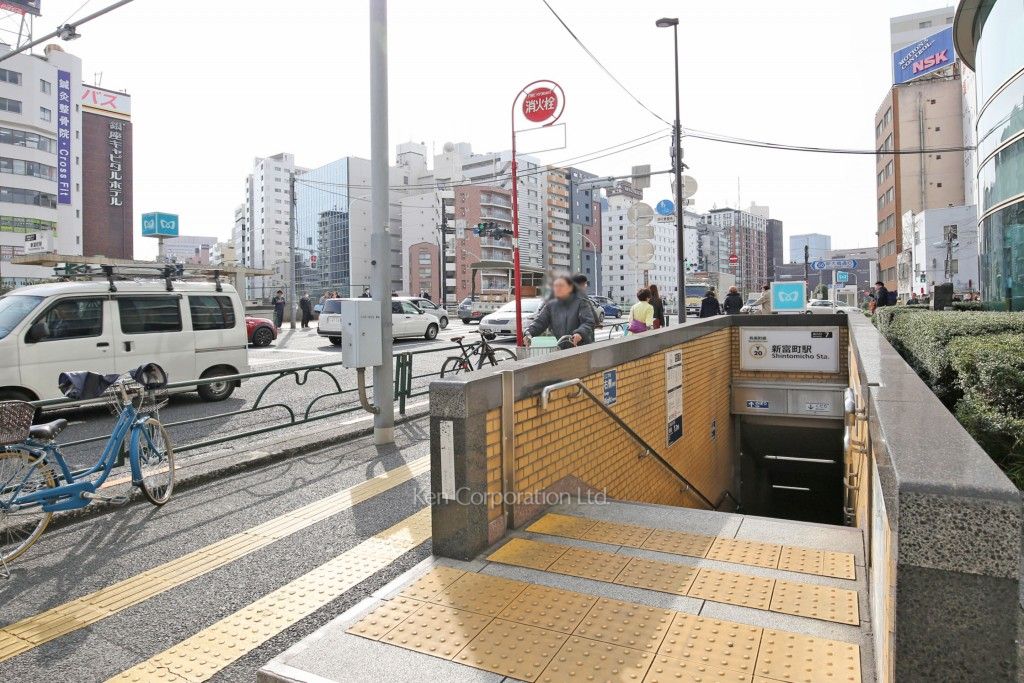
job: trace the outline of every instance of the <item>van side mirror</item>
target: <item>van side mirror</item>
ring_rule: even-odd
[[[39,321],[32,325],[29,329],[24,340],[28,343],[37,343],[46,337],[48,333],[48,329],[46,323],[42,321]]]

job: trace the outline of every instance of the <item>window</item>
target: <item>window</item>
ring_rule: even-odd
[[[102,335],[104,298],[82,298],[80,299],[63,299],[52,305],[36,322],[43,322],[46,327],[46,333],[42,341],[49,341],[97,336]]]
[[[16,85],[20,85],[22,81],[22,73],[0,68],[0,82],[7,82]]]
[[[22,113],[22,104],[20,101],[2,97],[0,97],[0,110],[15,113]]]
[[[44,107],[40,107],[40,119],[43,121],[48,122],[52,120],[52,111],[49,109]]]
[[[42,150],[46,152],[55,153],[56,149],[56,140],[45,136],[27,132],[0,127],[0,143]]]
[[[925,20],[927,21],[919,22],[919,29],[923,29],[928,28],[932,26],[932,22],[929,20]]]
[[[26,233],[35,232],[42,230],[56,230],[57,224],[53,221],[15,216],[0,215],[0,232]]]
[[[127,297],[118,299],[118,305],[122,332],[126,334],[138,334],[182,331],[182,323],[178,296],[153,296],[151,297]]]
[[[39,206],[50,208],[57,208],[57,199],[56,195],[39,191],[16,188],[0,187],[0,202],[6,202]]]
[[[41,178],[49,180],[57,180],[57,168],[36,162],[0,157],[0,173],[9,173],[17,175],[23,175]]]
[[[193,330],[198,331],[204,330],[231,329],[235,327],[235,315],[231,299],[227,296],[188,296]]]
[[[43,79],[40,79],[40,91],[45,94],[51,94],[52,89],[51,83]]]

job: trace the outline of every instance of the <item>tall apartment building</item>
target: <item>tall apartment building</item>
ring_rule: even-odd
[[[890,52],[895,52],[900,49],[923,39],[948,26],[953,26],[955,11],[954,6],[949,6],[890,18],[890,31],[891,47]]]
[[[0,275],[3,285],[15,286],[52,275],[52,270],[40,267],[15,265],[8,263],[13,256],[23,253],[27,235],[39,235],[53,250],[68,254],[83,254],[83,145],[81,61],[54,44],[46,47],[43,56],[23,54],[12,55],[0,65],[0,226]],[[0,43],[0,54],[10,52],[10,46]],[[109,201],[103,187],[103,201]]]
[[[808,234],[792,235],[789,239],[789,255],[791,263],[802,263],[804,259],[804,247],[807,247],[809,261],[813,261],[827,258],[831,248],[831,236],[817,233],[806,233]]]
[[[767,276],[770,281],[775,281],[777,268],[784,263],[783,244],[783,221],[776,219],[768,218],[766,232],[767,260]]]
[[[703,220],[714,230],[722,233],[729,250],[728,261],[729,266],[725,271],[734,274],[740,291],[756,291],[768,281],[767,232],[768,218],[764,215],[756,215],[746,211],[728,208],[711,209]],[[732,255],[736,255],[736,263],[732,263]]]

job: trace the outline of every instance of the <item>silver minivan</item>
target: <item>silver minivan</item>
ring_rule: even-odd
[[[93,281],[49,283],[18,288],[0,298],[0,390],[0,399],[28,400],[61,398],[56,381],[61,371],[86,370],[101,373],[123,373],[149,361],[163,366],[171,382],[248,372],[247,337],[243,306],[233,286],[194,282],[174,282],[169,292],[165,281],[115,281],[114,286],[99,280]],[[238,382],[224,381],[198,387],[197,392],[206,401],[228,399]]]

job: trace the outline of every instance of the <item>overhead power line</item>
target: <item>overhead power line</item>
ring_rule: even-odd
[[[893,149],[888,150],[845,148],[834,148],[785,144],[741,138],[693,129],[683,128],[683,136],[715,142],[744,146],[791,151],[830,154],[863,155],[917,155],[921,154],[972,151],[977,148],[971,146],[959,146],[935,148]]]

